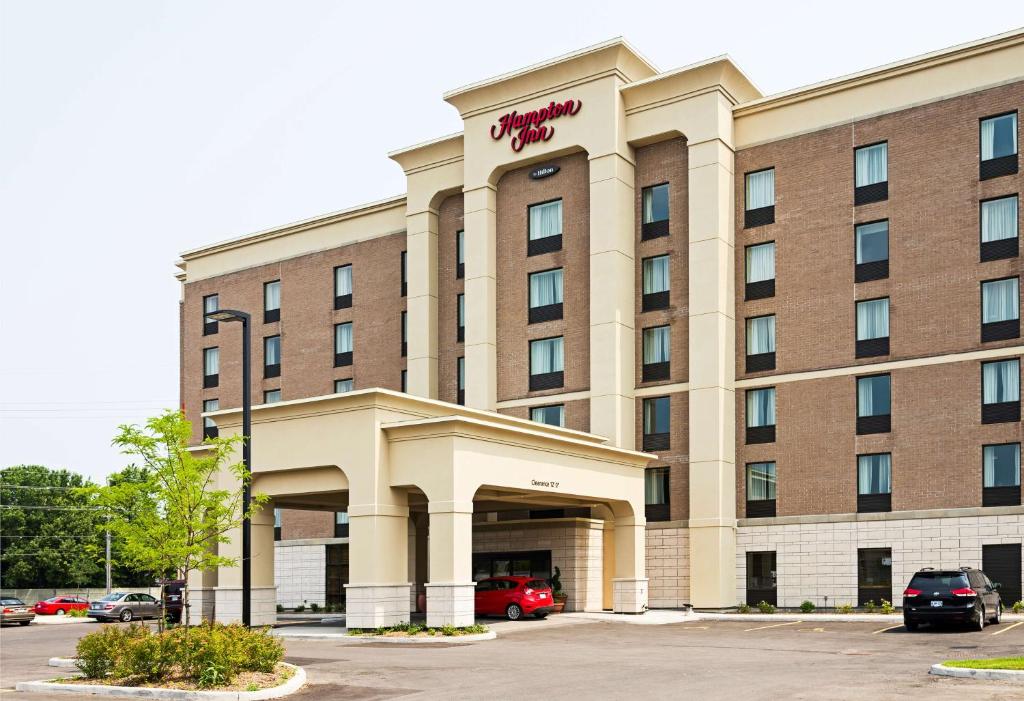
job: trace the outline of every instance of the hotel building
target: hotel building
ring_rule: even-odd
[[[181,255],[181,397],[198,445],[206,434],[238,430],[241,398],[240,335],[236,325],[206,321],[203,313],[229,307],[252,313],[255,489],[270,494],[274,507],[254,523],[254,575],[261,621],[273,617],[272,603],[347,603],[351,626],[391,623],[426,605],[429,623],[471,621],[473,581],[495,574],[551,575],[558,567],[571,610],[643,611],[644,607],[726,608],[741,602],[828,606],[894,600],[919,567],[983,567],[1010,602],[1021,599],[1024,516],[1020,490],[1021,400],[1019,116],[1024,103],[1024,31],[1017,31],[766,97],[727,56],[663,72],[618,39],[444,94],[463,119],[464,131],[388,154],[407,174],[407,194],[192,250]],[[196,580],[206,614],[230,621],[238,605],[237,567]]]

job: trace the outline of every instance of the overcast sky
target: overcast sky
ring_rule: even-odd
[[[137,420],[178,403],[177,285],[173,263],[182,250],[403,192],[405,178],[386,152],[462,129],[458,114],[440,98],[443,91],[622,35],[662,71],[728,52],[766,95],[1023,26],[1024,4],[1013,2],[867,2],[851,4],[764,2],[451,2],[205,1],[0,0],[0,233],[4,260],[0,276],[0,466],[29,463],[68,468],[98,479],[125,464],[109,443],[118,423]]]

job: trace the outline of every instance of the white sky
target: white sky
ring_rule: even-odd
[[[403,192],[405,178],[386,152],[462,129],[457,113],[440,98],[443,91],[622,35],[662,71],[728,52],[766,95],[1023,26],[1024,4],[1016,2],[873,2],[839,3],[735,2],[424,2],[106,1],[0,0],[0,233],[4,261],[0,276],[0,467],[28,462],[63,467],[99,478],[125,464],[109,443],[118,423],[139,420],[178,403],[177,253],[189,248]]]

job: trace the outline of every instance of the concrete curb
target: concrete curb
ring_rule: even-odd
[[[454,636],[445,636],[441,635],[408,637],[404,636],[349,635],[348,633],[306,633],[302,632],[288,633],[282,629],[277,629],[272,633],[277,637],[296,640],[330,640],[338,642],[356,644],[366,643],[409,644],[436,644],[440,643],[457,644],[467,644],[496,639],[497,635],[494,631],[478,634]]]
[[[765,614],[755,613],[748,614],[728,613],[694,613],[694,620],[743,621],[800,621],[811,622],[815,621],[828,622],[890,622],[894,625],[903,623],[902,613],[892,614],[870,614],[854,613],[846,614],[824,613],[786,613]],[[1024,620],[1024,615],[1003,613],[1002,618],[1003,623]]]
[[[933,675],[986,680],[1006,680],[1024,683],[1024,671],[949,667],[942,664],[936,664],[931,666],[929,673]]]
[[[53,657],[48,660],[48,666],[63,668],[73,668],[77,669],[76,664],[76,658],[62,657]]]
[[[160,699],[172,701],[260,701],[279,698],[293,694],[306,684],[306,674],[304,668],[286,663],[281,663],[295,669],[293,676],[283,684],[275,687],[258,691],[196,691],[173,689],[163,689],[148,687],[129,687],[106,685],[85,685],[65,684],[42,681],[19,682],[16,686],[16,691],[40,693],[90,695]]]
[[[76,617],[51,615],[45,616],[37,615],[32,622],[36,624],[49,625],[82,624],[89,623],[97,623],[96,619],[87,617]]]

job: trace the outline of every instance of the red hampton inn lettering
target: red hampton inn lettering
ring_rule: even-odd
[[[548,140],[554,135],[554,127],[543,123],[549,120],[567,115],[572,116],[578,113],[583,103],[579,100],[569,99],[562,103],[550,102],[548,106],[522,114],[515,111],[503,115],[496,124],[491,127],[490,133],[493,139],[499,140],[507,135],[511,137],[511,149],[518,153],[526,144]]]

